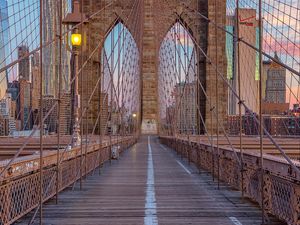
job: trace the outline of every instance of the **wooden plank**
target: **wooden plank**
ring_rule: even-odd
[[[148,164],[148,147],[147,138],[143,137],[137,145],[124,153],[119,161],[113,161],[112,165],[106,164],[102,171],[102,175],[89,176],[84,182],[82,191],[76,186],[75,191],[68,190],[59,195],[59,204],[55,205],[53,201],[49,201],[44,207],[44,224],[84,225],[136,225],[144,225]],[[261,225],[261,212],[257,205],[247,200],[243,202],[240,192],[233,190],[222,183],[221,190],[217,190],[216,182],[213,182],[211,176],[203,171],[199,174],[195,168],[182,161],[170,150],[161,146],[153,136],[151,142],[154,170],[154,188],[158,224],[167,225],[189,224],[212,225],[234,225],[232,217],[244,225]],[[273,217],[268,225],[284,224]],[[29,216],[16,224],[27,224]]]

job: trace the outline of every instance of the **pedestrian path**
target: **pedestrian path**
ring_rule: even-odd
[[[59,204],[55,205],[54,201],[50,201],[44,205],[44,224],[59,225],[153,225],[159,224],[164,225],[185,225],[189,224],[206,225],[261,225],[261,212],[257,205],[247,200],[242,202],[241,194],[225,185],[221,185],[219,190],[209,174],[203,171],[199,174],[197,170],[178,157],[175,152],[160,144],[157,137],[143,136],[137,144],[123,154],[119,160],[105,164],[101,171],[101,175],[96,171],[94,175],[88,177],[83,183],[83,190],[80,191],[77,185],[73,191],[69,189],[59,194]],[[271,218],[270,225],[286,224]],[[23,219],[17,224],[28,224]]]

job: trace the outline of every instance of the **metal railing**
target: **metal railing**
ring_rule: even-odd
[[[39,187],[40,183],[39,168],[39,155],[28,157],[23,157],[24,160],[20,160],[12,165],[10,169],[5,174],[0,182],[0,225],[6,225],[11,224],[34,209],[39,206]],[[58,181],[58,188],[60,192],[81,178],[78,170],[82,164],[80,156],[80,146],[64,153],[62,150],[60,157],[64,157],[59,167],[58,179],[56,177],[57,172],[56,171],[57,156],[56,152],[44,154],[43,161],[43,203],[56,195],[56,182]],[[132,137],[124,137],[126,138],[112,140],[111,145],[110,146],[109,141],[103,142],[100,151],[99,148],[99,144],[91,144],[88,148],[86,155],[84,157],[87,163],[87,169],[83,171],[82,176],[85,176],[111,158],[111,146],[116,145],[120,145],[121,152],[122,151],[135,143],[137,141]]]
[[[269,155],[264,155],[264,182],[263,186],[264,198],[265,212],[285,221],[290,225],[300,224],[299,214],[300,212],[300,179],[299,174],[294,171],[290,164],[285,159]],[[243,163],[244,175],[242,180],[240,167],[236,161],[234,153],[231,148],[219,147],[220,180],[239,190],[244,186],[244,195],[257,202],[261,205],[261,181],[260,157],[259,153],[243,153],[244,160]],[[216,165],[218,157],[212,155],[217,153],[215,144],[212,149],[210,144],[170,137],[160,137],[160,142],[175,150],[179,154],[188,159],[188,161],[193,163],[199,168],[209,171],[214,171],[215,175],[218,173]],[[295,161],[294,163],[299,169],[300,163]],[[239,151],[237,156],[241,157]]]

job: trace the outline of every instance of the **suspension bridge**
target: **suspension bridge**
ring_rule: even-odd
[[[292,0],[60,0],[0,0],[0,224],[79,224],[142,224],[149,225],[165,224],[280,225],[295,225],[300,223],[300,22],[300,2]]]

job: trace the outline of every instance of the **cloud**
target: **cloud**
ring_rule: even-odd
[[[275,40],[275,38],[269,34],[265,34],[264,37],[264,46],[263,44],[264,51],[269,52],[274,52],[276,51],[282,54],[289,55],[295,57],[300,57],[300,39],[299,42],[294,43],[286,39],[287,40]]]
[[[289,4],[281,2],[275,1],[277,2],[270,2],[269,1],[268,6],[272,6],[274,7],[269,7],[264,9],[263,15],[264,19],[264,22],[271,26],[279,28],[280,27],[287,27],[291,28],[295,31],[299,29],[299,19],[298,12],[297,1],[291,2]]]
[[[177,23],[172,27],[166,35],[165,40],[165,41],[169,41],[173,42],[174,40],[175,39],[180,41],[181,45],[189,47],[194,47],[193,39],[192,39],[183,26]],[[174,32],[175,30],[175,34]]]
[[[300,102],[298,101],[299,100],[300,96],[298,96],[298,100],[297,99],[298,87],[296,86],[292,87],[291,88],[292,94],[290,94],[290,90],[289,89],[286,93],[286,98],[287,102],[289,102],[291,107],[292,106],[294,106],[292,105],[297,103],[299,104]]]

